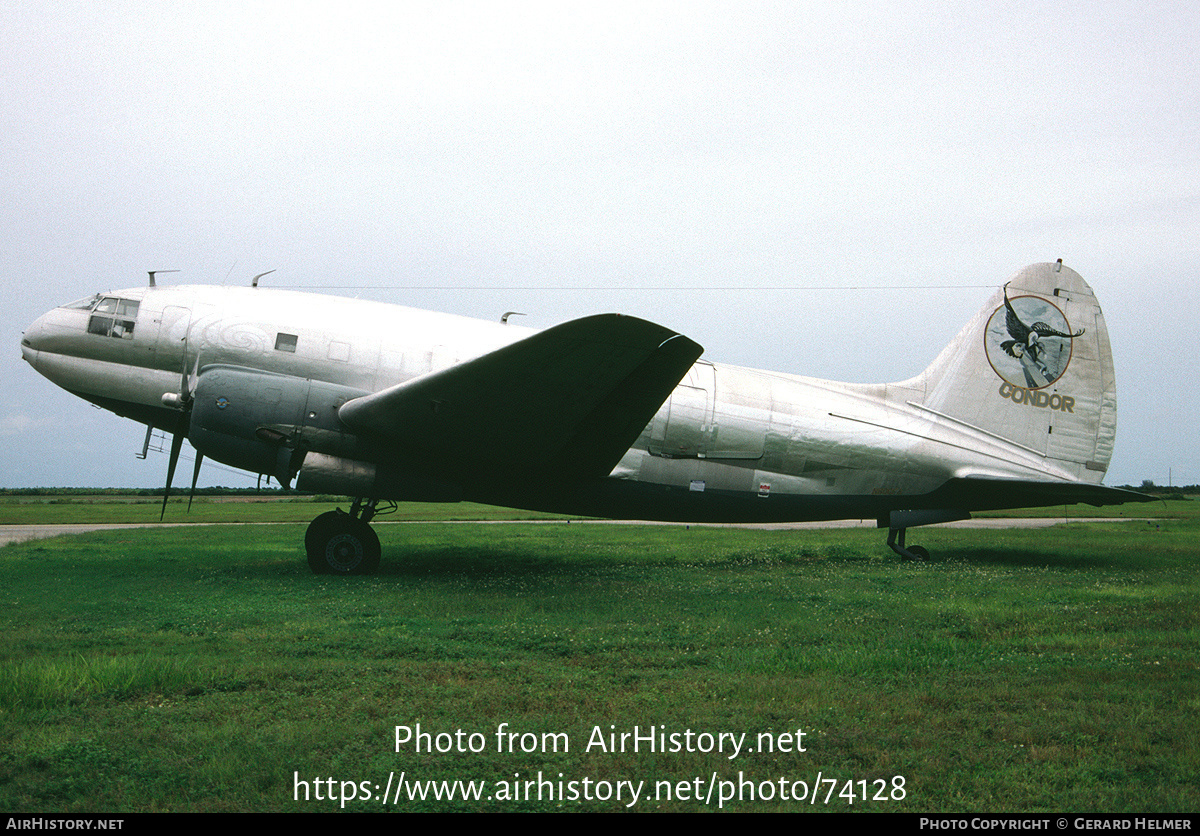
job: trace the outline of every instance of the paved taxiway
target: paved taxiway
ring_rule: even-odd
[[[170,528],[227,525],[295,525],[304,523],[272,523],[177,523],[34,525],[0,525],[0,546],[16,542],[97,531],[142,528]],[[1146,518],[1104,518],[1100,517],[1072,518],[1051,517],[1047,518],[981,518],[941,524],[932,527],[975,529],[1042,528],[1069,522],[1088,522],[1110,520],[1129,520]],[[372,524],[378,526],[414,524],[586,524],[671,525],[683,526],[688,524],[639,521],[635,520],[558,520],[422,521],[377,521]],[[725,524],[691,523],[699,527],[736,527],[765,530],[789,530],[876,527],[874,519],[812,522],[752,524]]]

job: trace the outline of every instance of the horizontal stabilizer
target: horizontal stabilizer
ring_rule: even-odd
[[[1080,482],[1054,482],[967,477],[951,479],[931,494],[921,498],[923,505],[979,510],[1002,509],[1022,507],[1041,507],[1081,503],[1099,507],[1107,505],[1157,501],[1156,497],[1130,490]]]
[[[607,476],[703,350],[699,345],[674,331],[641,319],[607,313],[564,323],[489,353],[343,404],[337,415],[350,430],[381,442],[408,465],[435,470],[451,479],[457,473],[519,478],[553,474],[556,480]]]

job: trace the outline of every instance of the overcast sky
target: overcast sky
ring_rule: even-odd
[[[345,294],[495,319],[507,309],[528,312],[521,324],[541,327],[602,310],[635,314],[677,329],[704,345],[711,360],[840,380],[881,383],[921,371],[1006,278],[1026,264],[1060,258],[1093,285],[1106,314],[1116,359],[1119,411],[1117,447],[1107,483],[1200,483],[1197,350],[1200,242],[1200,3],[634,2],[108,2],[4,3],[0,263],[8,295],[0,351],[0,485],[161,485],[167,456],[137,460],[144,428],[67,395],[19,359],[19,333],[44,310],[100,290],[143,285],[147,270],[178,268],[170,283],[243,284],[267,269],[266,284]],[[253,484],[253,478],[206,463],[202,483]]]

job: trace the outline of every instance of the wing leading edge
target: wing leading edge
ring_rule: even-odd
[[[526,478],[552,474],[558,480],[606,476],[623,456],[703,350],[697,343],[661,325],[618,314],[605,314],[569,321],[481,356],[345,403],[337,415],[350,430],[372,439],[418,467]]]

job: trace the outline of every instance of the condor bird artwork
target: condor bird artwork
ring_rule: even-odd
[[[1003,289],[1005,311],[1004,324],[1011,339],[999,343],[1003,351],[1020,362],[1025,384],[1029,388],[1042,388],[1050,384],[1061,375],[1069,361],[1071,347],[1069,343],[1047,344],[1046,339],[1071,340],[1082,335],[1085,328],[1073,334],[1053,327],[1039,320],[1030,325],[1025,324],[1007,295],[1008,284]],[[1065,318],[1052,303],[1034,296],[1025,296],[1018,299],[1030,319],[1034,316],[1053,316],[1065,323]]]

